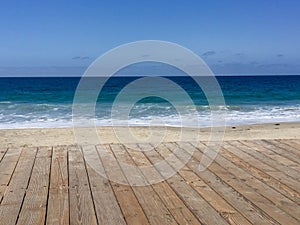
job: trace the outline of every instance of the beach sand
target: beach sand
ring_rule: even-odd
[[[0,147],[4,148],[16,146],[43,146],[68,145],[77,144],[73,128],[33,128],[29,129],[0,129]],[[224,140],[243,140],[266,139],[300,139],[300,122],[294,123],[281,123],[259,124],[250,125],[230,126],[226,127]],[[181,128],[171,127],[166,128],[168,129],[164,132],[165,127],[151,127],[153,133],[162,138],[162,141],[175,141],[184,140],[180,138]],[[131,140],[119,140],[115,133],[113,127],[97,127],[97,131],[101,138],[101,143],[115,143],[134,142]],[[203,141],[207,141],[210,135],[210,128],[203,128],[199,129],[191,128],[183,128],[183,132],[185,133],[185,137],[184,141],[193,141],[195,134],[199,134],[199,140]],[[130,127],[130,130],[138,140],[147,142],[150,139],[144,138],[152,135],[148,127]],[[128,132],[128,127],[118,127],[118,131],[122,134],[122,131]],[[187,140],[191,137],[191,140]]]

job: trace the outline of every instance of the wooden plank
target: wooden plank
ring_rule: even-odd
[[[37,156],[34,165],[32,173],[30,179],[29,184],[19,217],[17,224],[20,225],[24,224],[25,225],[42,225],[45,223],[46,211],[49,183],[50,170],[51,160],[51,152],[52,148],[46,147],[38,148]]]
[[[268,165],[263,162],[258,158],[253,157],[251,153],[251,150],[243,151],[244,147],[240,146],[241,147],[237,148],[233,145],[229,144],[232,142],[224,142],[223,144],[223,148],[224,148],[228,151],[238,156],[258,169],[269,175],[272,178],[269,180],[274,180],[275,185],[277,184],[278,187],[284,190],[289,195],[295,198],[296,199],[300,197],[299,193],[295,190],[299,189],[298,183],[293,179],[287,176],[282,172],[275,169]]]
[[[290,219],[291,224],[294,221],[288,217],[292,216],[292,217],[297,220],[298,210],[298,204],[287,198],[267,185],[263,182],[257,179],[251,174],[235,165],[229,160],[225,158],[219,154],[215,161],[219,164],[216,167],[217,170],[222,172],[227,170],[227,174],[223,175],[223,177],[230,185],[250,199],[251,198],[247,196],[253,196],[254,201],[257,206],[269,213],[273,217],[277,216],[286,222]],[[278,209],[275,215],[270,211],[266,211],[275,207],[271,203],[272,202]],[[206,149],[204,145],[202,149]],[[260,202],[264,202],[263,204],[259,204]],[[223,171],[221,167],[224,167]],[[279,209],[282,209],[281,213]],[[294,223],[298,223],[295,220]],[[214,166],[210,167],[213,169]]]
[[[193,187],[193,189],[197,191],[209,204],[213,206],[228,223],[234,225],[244,225],[248,224],[248,225],[252,224],[239,212],[235,209],[228,203],[219,195],[207,184],[200,178],[191,170],[187,167],[186,167],[181,170],[180,170],[179,174],[184,178],[189,185]]]
[[[212,189],[225,199],[228,203],[238,211],[253,224],[279,224],[278,222],[257,207],[255,205],[229,185],[224,182],[221,178],[211,171],[209,168],[203,171],[199,171],[198,168],[202,154],[200,151],[196,151],[191,159],[187,164],[187,167],[194,171],[203,181],[209,185],[211,189]],[[188,146],[184,148],[190,148]],[[182,142],[180,145],[182,146]]]
[[[300,157],[300,139],[292,139],[288,140],[282,139],[280,141],[290,146],[294,149],[293,152],[293,153],[299,157]]]
[[[1,169],[1,164],[2,160],[8,149],[4,149],[0,148],[0,180],[1,178],[1,173],[3,173]],[[1,184],[1,179],[0,181],[0,204],[2,199],[2,198],[7,186],[7,184]]]
[[[121,225],[126,223],[111,186],[108,179],[103,177],[102,174],[106,174],[105,173],[103,166],[95,146],[86,146],[82,148],[82,152],[86,161],[86,168],[90,182],[92,194],[99,224],[112,225],[119,224]]]
[[[104,168],[106,174],[109,179],[119,204],[125,218],[127,224],[137,225],[144,224],[149,224],[149,222],[135,195],[132,189],[129,185],[124,185],[124,183],[127,183],[126,179],[118,163],[111,150],[109,145],[96,146],[100,157],[103,164]],[[123,185],[119,183],[115,181],[122,181]]]
[[[286,140],[263,140],[265,143],[270,144],[270,149],[279,154],[282,155],[287,158],[294,162],[298,165],[300,164],[300,154],[299,150],[296,149],[294,145],[293,147],[291,142],[286,142]]]
[[[145,187],[132,187],[114,181],[119,180],[126,184],[132,178],[129,174],[125,177],[119,162],[131,165],[148,166],[163,159],[172,153],[175,143],[166,143],[156,149],[158,151],[138,152],[132,151],[119,145],[108,145],[104,146],[106,150],[114,159],[101,154],[101,150],[90,149],[83,153],[95,160],[96,169],[85,162],[79,150],[70,146],[71,155],[69,168],[72,176],[73,187],[69,207],[68,182],[68,155],[66,147],[54,147],[51,160],[51,148],[37,148],[10,149],[6,152],[0,152],[0,224],[122,224],[232,224],[300,224],[300,206],[299,179],[294,177],[294,173],[299,172],[299,165],[296,158],[298,140],[269,140],[263,142],[269,145],[260,146],[257,141],[232,141],[225,144],[215,162],[204,172],[198,171],[199,161],[203,155],[204,146],[200,147],[201,151],[197,151],[189,163],[170,179]],[[150,170],[147,177],[143,170],[138,168],[132,173],[144,178],[146,184],[159,176],[164,177],[156,170]],[[170,169],[175,169],[183,154],[178,156],[178,161],[174,160],[169,162]],[[97,171],[115,179],[109,180],[98,175]],[[288,176],[283,168],[292,168],[292,175]],[[255,154],[250,152],[252,143],[255,148]],[[272,166],[279,161],[281,166]],[[187,152],[191,152],[190,147],[186,147]],[[74,211],[70,215],[69,210]],[[46,210],[47,197],[48,205]]]
[[[21,150],[21,148],[15,148],[11,149],[12,148],[8,149],[0,164],[0,203],[2,202],[3,196],[6,190],[10,180],[12,176],[18,161],[20,156]]]
[[[247,142],[245,145],[251,146],[256,150],[262,153],[268,157],[269,158],[273,159],[273,161],[276,161],[277,165],[276,169],[286,171],[286,168],[288,168],[288,174],[299,181],[300,180],[300,176],[298,170],[297,172],[297,168],[299,171],[299,165],[298,160],[300,162],[297,156],[293,156],[295,160],[291,160],[281,155],[285,153],[287,156],[287,153],[291,155],[292,157],[292,153],[285,149],[283,149],[279,147],[268,141],[262,140],[256,140],[252,142]],[[282,142],[277,144],[282,146]]]
[[[192,171],[189,168],[185,167],[178,172],[182,179],[184,179],[185,183],[189,185],[208,202],[212,205],[212,207],[216,209],[219,214],[230,224],[251,224],[250,222],[232,207],[220,196],[215,192],[207,185]],[[145,154],[151,155],[152,159],[156,159],[158,163],[163,158],[159,158],[159,153],[154,154],[149,152]],[[170,153],[166,148],[160,147],[160,154],[164,151],[163,155],[166,156]],[[137,156],[136,159],[141,159],[143,156]],[[174,167],[175,160],[173,162],[173,168],[174,170],[178,167]],[[178,203],[174,204],[177,205]]]
[[[93,202],[92,198],[86,169],[84,164],[83,157],[79,148],[77,147],[68,147],[69,161],[69,190],[70,224],[94,225],[97,224],[97,221]]]
[[[8,149],[6,148],[0,148],[0,165],[1,163],[1,162]]]
[[[197,193],[191,186],[186,183],[184,179],[177,174],[166,180],[171,187],[187,206],[194,214],[201,223],[206,224],[228,224],[228,222],[210,205],[206,202],[204,198]],[[156,151],[145,151],[144,153],[151,162],[152,164],[156,164],[160,162],[170,155],[170,151],[166,154],[166,148],[161,145],[156,148]],[[165,168],[169,170],[173,170],[173,168],[177,168],[177,161],[170,160],[166,162]]]
[[[68,158],[67,147],[59,146],[61,147],[53,147],[53,152],[51,165],[50,184],[48,202],[46,224],[51,225],[65,225],[69,224],[69,207],[68,184]]]
[[[209,167],[211,171],[218,175],[221,179],[240,193],[252,202],[258,207],[265,212],[271,217],[275,219],[280,223],[285,224],[300,224],[297,218],[298,210],[297,204],[282,195],[252,176],[252,175],[247,173],[220,155],[218,155],[214,161]],[[203,153],[206,147],[203,143],[203,146],[199,145],[197,149],[199,149]],[[201,160],[200,155],[195,154],[195,159]]]
[[[28,185],[28,183],[32,170],[37,150],[36,148],[29,148],[25,147],[27,148],[23,148],[20,158],[13,174],[2,201],[0,205],[0,225],[12,225],[16,224],[18,217]]]
[[[250,161],[246,159],[248,158],[246,154],[246,157],[242,157],[244,153],[240,154],[240,150],[239,149],[232,146],[233,151],[228,151],[228,150],[224,148],[218,153],[220,154],[227,159],[230,160],[236,165],[249,173],[275,190],[286,196],[288,198],[298,204],[300,204],[300,194],[296,192],[283,183],[282,183],[266,173],[262,170],[258,169],[250,163]],[[235,152],[235,154],[233,153],[231,152]]]
[[[300,162],[300,160],[298,160],[298,157],[294,155],[290,152],[284,149],[279,148],[276,144],[276,146],[271,143],[264,140],[256,140],[254,141],[241,141],[243,144],[248,146],[264,154],[278,163],[282,165],[293,169],[294,171],[294,167],[298,167]]]
[[[299,189],[300,185],[300,181],[298,180],[300,176],[299,172],[290,167],[283,164],[271,158],[265,153],[263,153],[264,149],[265,148],[259,145],[255,142],[243,141],[239,141],[244,145],[240,145],[241,150],[249,152],[253,157],[257,158],[262,162],[263,162],[273,168],[283,173],[288,177],[293,180],[298,188],[294,191],[296,191]],[[233,145],[238,143],[238,141],[232,141],[231,144]]]
[[[157,194],[153,189],[153,187],[148,185],[149,186],[133,186],[132,188],[138,200],[149,220],[150,224],[177,224],[174,218]],[[134,166],[129,171],[127,167],[125,169],[125,164],[130,165],[134,165],[134,164],[130,157],[124,148],[124,147],[117,144],[111,144],[111,149],[119,162],[121,168],[125,176],[129,183],[134,184],[137,177],[139,178],[143,177],[142,173]],[[147,185],[147,182],[143,183]],[[146,178],[141,178],[144,179]]]
[[[289,156],[293,156],[293,158],[291,159],[298,161],[296,162],[300,163],[300,144],[296,144],[298,143],[296,142],[300,140],[289,140],[281,139],[279,140],[268,140],[269,143],[279,147],[279,149],[283,149],[285,152],[289,153]],[[265,141],[267,141],[266,139]]]
[[[187,224],[201,224],[194,215],[187,207],[184,203],[176,194],[166,181],[162,181],[152,185],[153,188],[163,202],[169,210],[179,225],[180,224],[184,225]],[[153,178],[158,179],[165,180],[160,173],[156,170],[152,167],[151,162],[147,158],[141,151],[137,151],[131,150],[125,147],[126,151],[130,155],[132,160],[138,167],[149,168],[153,168],[152,170],[151,169],[145,170],[140,170],[149,182],[153,181]],[[143,150],[144,145],[137,146]],[[146,146],[150,146],[145,144]]]

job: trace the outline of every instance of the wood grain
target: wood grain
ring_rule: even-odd
[[[205,155],[208,159],[214,155],[208,153],[207,143],[175,142],[165,142],[154,148],[151,143],[109,144],[94,146],[49,146],[0,149],[0,225],[32,224],[71,225],[83,224],[91,225],[128,224],[132,225],[149,224],[224,224],[239,225],[262,224],[273,225],[300,224],[300,139],[295,139],[257,140],[225,141],[211,165],[204,172],[198,169],[201,160]],[[174,172],[172,177],[168,176],[168,171]]]

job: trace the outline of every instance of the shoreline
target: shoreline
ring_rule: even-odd
[[[72,145],[77,144],[73,129],[72,127],[70,128],[31,128],[9,129],[0,129],[0,148],[26,146],[43,146],[66,145]],[[300,139],[300,122],[284,122],[282,123],[275,123],[255,124],[247,125],[227,126],[225,131],[224,140],[244,140],[267,139]],[[120,132],[124,134],[128,133],[128,127],[130,132],[142,142],[147,140],[153,134],[157,135],[157,137],[161,137],[163,135],[162,140],[166,142],[171,141],[176,141],[180,140],[181,131],[180,127],[169,127],[159,126],[151,127],[151,131],[148,127],[142,126],[120,127],[103,126],[101,127],[97,127],[97,131],[98,135],[101,135],[101,143],[124,143],[124,141],[120,141],[115,135],[115,131]],[[200,141],[208,141],[210,134],[211,127],[199,128],[192,128],[186,127],[181,130],[185,133],[185,141],[194,141],[188,138],[190,137],[195,137],[195,134],[198,135]],[[134,142],[128,139],[128,143]],[[92,128],[84,128],[87,129],[94,129]]]

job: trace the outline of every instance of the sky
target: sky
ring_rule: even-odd
[[[140,0],[136,1],[124,0],[53,0],[49,1],[33,0],[16,0],[14,1],[2,1],[0,9],[0,76],[12,76],[81,75],[87,67],[98,57],[113,48],[125,43],[142,40],[161,40],[173,42],[188,48],[200,56],[210,67],[215,74],[222,75],[257,75],[280,74],[300,74],[300,0],[171,0]]]

